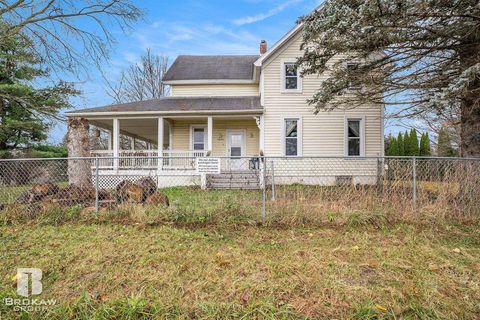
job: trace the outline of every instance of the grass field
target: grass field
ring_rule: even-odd
[[[14,219],[6,212],[0,213],[0,318],[44,319],[148,319],[152,318],[247,319],[318,319],[476,319],[480,313],[480,225],[478,220],[455,221],[421,212],[411,216],[399,216],[397,211],[360,211],[350,210],[298,212],[296,207],[284,206],[277,213],[270,203],[271,216],[266,226],[258,225],[262,195],[257,191],[221,191],[207,192],[193,189],[174,188],[165,190],[173,205],[167,209],[132,206],[98,214],[85,213],[79,208],[52,210],[29,219]],[[43,293],[38,297],[57,299],[57,304],[43,313],[21,314],[3,303],[4,297],[17,297],[14,277],[17,267],[35,267],[43,270]]]

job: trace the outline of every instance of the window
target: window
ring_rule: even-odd
[[[285,66],[285,89],[288,90],[294,90],[298,89],[298,83],[297,66],[294,64],[290,63],[286,63]]]
[[[193,150],[205,150],[206,139],[205,128],[194,127],[193,129],[192,127],[192,135],[193,135],[192,139],[193,143],[192,142]]]
[[[298,139],[299,141],[298,119],[285,119],[285,155],[290,156],[298,156],[299,154],[299,150],[298,145],[299,147]]]
[[[301,92],[302,86],[302,80],[300,76],[299,77],[300,70],[296,63],[291,61],[283,61],[282,64],[282,68],[281,72],[282,78],[282,92]]]
[[[351,77],[347,87],[352,90],[358,89],[360,88],[359,84],[354,81],[355,79],[355,73],[358,72],[359,66],[359,64],[358,63],[348,62],[346,66],[347,70],[347,72],[353,79],[353,81]]]
[[[357,119],[346,119],[346,155],[355,157],[356,156],[364,156],[364,136],[363,119],[355,118]]]

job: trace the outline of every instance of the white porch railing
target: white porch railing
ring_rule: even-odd
[[[116,162],[118,162],[118,170],[144,169],[160,169],[158,163],[159,158],[157,150],[120,150],[118,159],[113,159],[114,155],[113,150],[91,150],[91,157],[99,157],[99,168],[105,170],[111,170],[115,168]],[[161,159],[161,169],[166,170],[195,170],[195,157],[204,157],[208,151],[200,150],[164,150]]]

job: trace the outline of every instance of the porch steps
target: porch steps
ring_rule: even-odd
[[[260,187],[259,171],[249,170],[251,171],[238,171],[226,172],[218,174],[208,175],[207,178],[207,188],[210,189],[259,189]]]

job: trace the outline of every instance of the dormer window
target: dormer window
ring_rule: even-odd
[[[301,92],[302,83],[300,75],[300,69],[297,65],[295,61],[283,61],[281,66],[282,66],[281,74],[282,78],[281,84],[282,86],[282,92]]]

